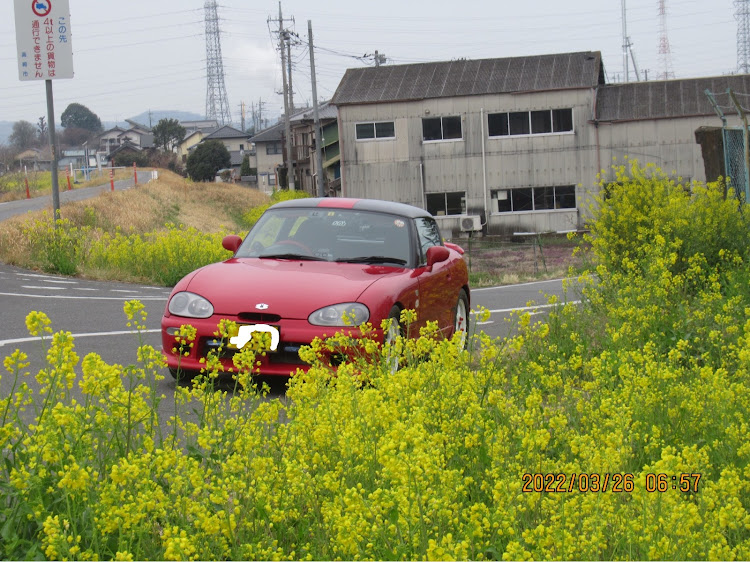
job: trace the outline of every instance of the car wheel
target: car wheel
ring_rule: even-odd
[[[399,367],[399,359],[398,354],[394,348],[392,347],[399,336],[403,336],[404,332],[400,322],[400,317],[401,309],[396,305],[394,305],[389,312],[388,319],[390,321],[388,329],[384,335],[384,344],[388,344],[392,346],[387,353],[386,362],[388,366],[388,370],[392,373],[397,371]]]
[[[464,289],[461,289],[459,293],[454,315],[454,333],[462,333],[460,344],[461,349],[466,348],[469,320],[469,312],[468,297]]]

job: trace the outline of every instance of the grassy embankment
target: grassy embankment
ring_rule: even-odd
[[[80,369],[70,333],[53,333],[45,315],[32,312],[26,321],[31,335],[43,335],[48,367],[36,374],[40,393],[23,384],[29,361],[19,352],[4,360],[14,391],[0,400],[0,556],[9,559],[319,559],[750,560],[750,258],[747,236],[750,218],[716,186],[694,186],[692,194],[652,170],[622,170],[597,216],[590,237],[594,262],[581,303],[554,308],[545,321],[522,313],[519,334],[498,342],[480,334],[467,351],[426,331],[417,341],[397,341],[391,350],[363,340],[368,360],[353,355],[334,372],[320,360],[320,348],[357,345],[341,335],[300,352],[312,368],[293,377],[285,401],[263,401],[250,390],[253,349],[235,356],[240,386],[228,395],[214,392],[209,381],[175,388],[173,415],[166,424],[160,421],[156,385],[162,360],[157,350],[143,345],[133,366],[108,365],[94,354],[83,359]],[[124,313],[135,326],[144,325],[140,304],[128,302]],[[390,372],[392,353],[400,353],[400,370]],[[78,384],[85,399],[74,401],[69,389]],[[216,375],[217,361],[208,361],[209,377]],[[186,327],[183,346],[195,336]]]
[[[168,171],[161,171],[157,180],[126,191],[102,194],[89,200],[63,205],[62,218],[55,229],[49,211],[31,213],[0,223],[0,260],[18,266],[71,275],[76,274],[92,278],[144,282],[166,285],[174,284],[181,276],[207,263],[224,259],[230,254],[221,247],[221,238],[228,233],[245,234],[248,228],[242,213],[269,201],[268,197],[254,190],[229,184],[190,182]]]

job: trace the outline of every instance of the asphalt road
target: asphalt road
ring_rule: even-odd
[[[14,216],[25,214],[27,212],[48,209],[52,215],[53,206],[51,194],[45,196],[0,203],[0,221],[9,219]],[[84,200],[104,192],[111,190],[111,184],[108,182],[102,185],[84,188],[75,188],[71,190],[66,190],[66,184],[64,176],[60,182],[60,203],[62,216],[64,216],[64,204],[68,202]],[[116,191],[128,189],[134,186],[134,178],[116,181],[114,186]],[[144,183],[151,178],[151,170],[143,170],[139,175],[139,184]]]

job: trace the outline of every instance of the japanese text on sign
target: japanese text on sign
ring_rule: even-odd
[[[42,80],[73,77],[72,48],[70,26],[69,0],[15,0],[15,16],[20,80]]]

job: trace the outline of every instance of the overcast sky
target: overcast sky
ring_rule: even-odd
[[[298,106],[312,103],[307,20],[312,22],[319,101],[330,99],[346,69],[375,64],[372,55],[376,50],[387,57],[386,64],[444,61],[460,58],[477,59],[600,50],[608,82],[623,81],[622,3],[618,0],[438,0],[426,1],[382,0],[367,3],[359,0],[284,0],[281,4],[286,27],[298,34],[300,43],[292,50],[294,102]],[[204,115],[206,107],[206,61],[204,0],[70,0],[75,78],[53,80],[56,122],[69,103],[82,103],[105,121],[122,120],[150,110],[182,110]],[[671,53],[671,70],[677,79],[733,73],[737,68],[737,25],[733,0],[666,0],[666,19],[659,18],[659,0],[627,0],[627,29],[639,71],[653,80],[665,71],[658,49],[664,20]],[[248,127],[252,108],[264,103],[264,116],[274,121],[283,109],[281,65],[277,42],[279,2],[260,0],[218,0],[225,82],[234,125],[240,126],[241,104],[245,103]],[[20,82],[18,75],[13,1],[3,0],[0,15],[0,121],[36,121],[46,113],[45,82]]]

